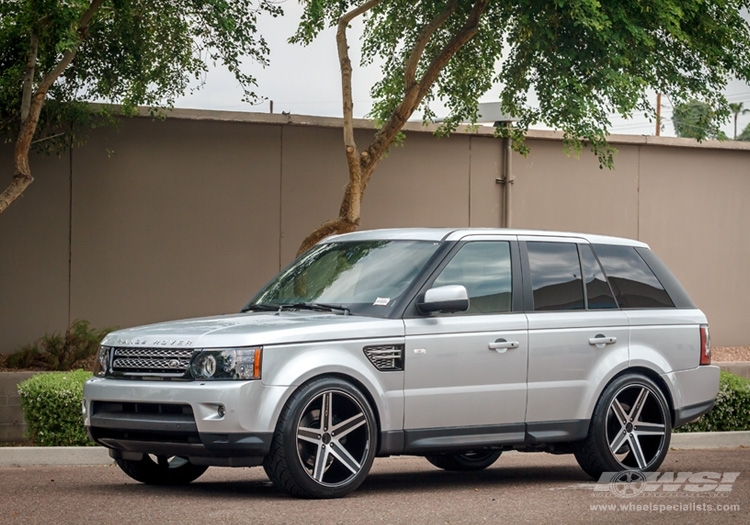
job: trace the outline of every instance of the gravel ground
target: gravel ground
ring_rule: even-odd
[[[750,346],[736,346],[734,347],[716,347],[712,348],[712,362],[750,362]]]

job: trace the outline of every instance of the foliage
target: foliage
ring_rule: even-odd
[[[655,121],[656,111],[651,99],[654,91],[667,95],[676,104],[699,98],[714,108],[716,121],[724,121],[730,114],[722,91],[731,76],[750,81],[750,27],[741,14],[748,0],[422,0],[308,0],[293,42],[308,44],[327,26],[335,26],[341,74],[344,115],[344,148],[350,175],[338,217],[321,225],[302,242],[300,253],[325,236],[358,228],[362,195],[377,164],[394,141],[398,143],[403,126],[416,111],[426,123],[437,120],[436,102],[444,104],[449,114],[441,122],[439,134],[449,133],[463,123],[474,123],[478,116],[477,100],[490,92],[501,104],[501,112],[518,120],[512,128],[501,128],[497,133],[511,136],[515,149],[525,154],[524,133],[530,126],[541,124],[563,131],[566,150],[577,154],[586,144],[598,157],[601,166],[613,167],[613,149],[607,142],[611,113],[627,118],[639,114]],[[346,33],[351,23],[359,17],[363,25],[361,64],[381,63],[381,75],[370,91],[374,100],[371,116],[380,125],[369,145],[361,149],[355,144],[352,122],[352,69]]]
[[[76,320],[63,334],[55,333],[44,336],[35,342],[24,347],[8,356],[6,365],[11,368],[32,368],[46,370],[69,370],[77,362],[96,355],[100,342],[112,328],[96,329],[92,328],[87,320]]]
[[[677,104],[698,97],[717,109],[717,119],[728,116],[727,103],[721,92],[730,74],[750,80],[750,31],[739,10],[746,4],[740,0],[627,0],[559,0],[548,2],[529,0],[502,1],[490,0],[483,12],[477,34],[446,65],[419,107],[425,120],[436,117],[429,104],[442,99],[451,113],[441,127],[447,132],[477,116],[476,102],[497,83],[504,113],[519,118],[516,139],[530,125],[541,123],[563,131],[568,144],[576,150],[586,141],[607,165],[611,162],[610,149],[605,145],[612,111],[628,118],[639,112],[655,119],[649,88],[666,94]],[[403,99],[405,66],[426,27],[435,20],[447,4],[456,7],[445,22],[431,35],[417,68],[422,72],[461,28],[469,12],[480,0],[427,1],[379,0],[365,13],[362,63],[382,62],[382,77],[371,90],[375,103],[371,116],[385,123]],[[364,0],[312,0],[306,4],[304,16],[294,40],[307,43],[327,25],[335,25],[343,12],[365,4]]]
[[[681,104],[675,105],[672,118],[675,132],[678,137],[691,138],[701,141],[718,137],[720,132],[715,113],[709,105],[703,102],[696,100],[691,100]]]
[[[71,372],[57,372],[37,374],[19,384],[18,389],[27,429],[27,435],[34,445],[43,446],[72,446],[93,445],[86,434],[81,413],[83,383],[92,375],[90,371],[78,370]]]
[[[741,134],[737,136],[737,140],[744,141],[750,141],[750,124],[748,124],[744,129]]]
[[[719,390],[714,407],[711,411],[701,417],[696,421],[688,424],[676,430],[678,432],[734,431],[750,430],[750,380],[722,371],[720,378]]]
[[[124,114],[131,114],[141,105],[157,108],[172,105],[176,97],[186,92],[191,81],[197,81],[199,88],[210,65],[219,62],[231,71],[244,91],[246,101],[258,100],[252,88],[256,81],[241,68],[244,58],[265,66],[269,49],[264,39],[257,35],[257,19],[263,11],[277,17],[282,9],[272,0],[0,0],[0,135],[16,144],[16,172],[10,186],[0,197],[0,213],[33,181],[28,164],[28,151],[31,144],[46,151],[58,151],[84,139],[86,129],[112,122],[112,116],[105,110],[91,106],[86,100],[121,104]]]

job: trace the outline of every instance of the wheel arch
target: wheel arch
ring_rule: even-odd
[[[671,421],[671,425],[674,426],[675,418],[675,405],[671,390],[668,384],[664,379],[663,376],[654,370],[643,366],[636,366],[623,369],[612,377],[603,387],[602,392],[604,392],[608,386],[620,377],[629,374],[639,374],[644,376],[653,381],[660,390],[667,403]]]
[[[275,428],[281,412],[295,392],[310,382],[325,377],[335,377],[349,382],[364,395],[376,419],[379,448],[382,431],[401,430],[403,422],[403,371],[380,372],[368,361],[363,352],[337,345],[322,345],[296,354],[289,359],[274,358],[274,372],[263,378],[267,385],[283,387],[283,393],[277,398],[273,411],[269,416]]]

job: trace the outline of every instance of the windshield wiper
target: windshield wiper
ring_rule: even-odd
[[[282,308],[286,308],[305,309],[317,311],[339,311],[344,313],[344,315],[350,315],[350,309],[343,305],[330,304],[314,302],[298,302],[296,303],[287,303],[279,305]]]
[[[244,313],[250,311],[270,311],[279,312],[284,305],[269,303],[257,303],[248,305],[241,309],[240,313]]]

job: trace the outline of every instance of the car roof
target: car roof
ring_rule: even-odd
[[[583,233],[519,229],[491,228],[393,228],[391,229],[381,229],[365,230],[328,237],[322,242],[342,241],[391,240],[419,240],[439,242],[444,241],[458,241],[470,236],[474,237],[485,235],[500,235],[524,237],[581,239],[593,244],[611,244],[644,247],[648,248],[647,244],[636,240],[612,236]]]

